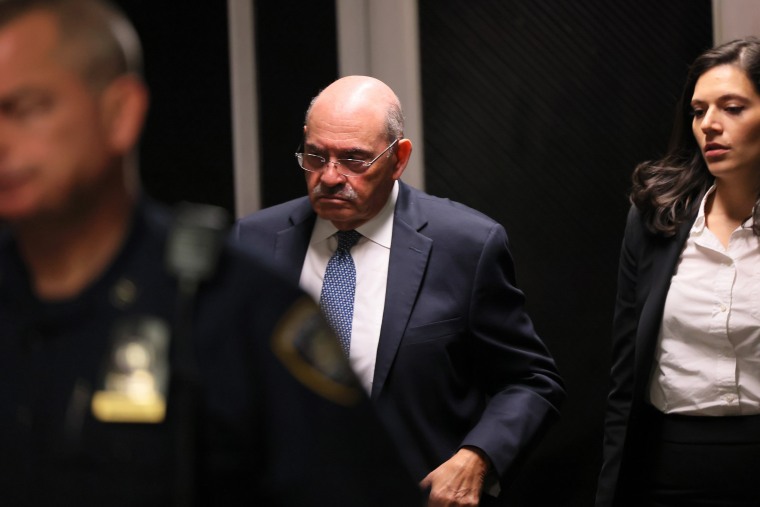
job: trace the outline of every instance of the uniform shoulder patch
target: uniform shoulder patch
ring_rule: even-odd
[[[318,307],[310,298],[304,296],[296,301],[280,320],[272,337],[272,351],[294,377],[313,392],[335,403],[348,406],[358,403],[362,395],[362,389],[334,334],[322,317]]]

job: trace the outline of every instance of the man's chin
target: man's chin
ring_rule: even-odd
[[[356,210],[345,206],[341,207],[337,206],[321,206],[315,209],[318,216],[323,219],[331,222],[334,224],[352,222],[356,220]]]

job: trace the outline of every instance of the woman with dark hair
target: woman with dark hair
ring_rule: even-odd
[[[726,43],[699,56],[690,69],[678,110],[670,145],[664,159],[639,164],[633,175],[632,202],[621,253],[613,331],[613,364],[605,428],[604,459],[597,492],[597,506],[760,506],[757,477],[760,466],[760,205],[760,39],[749,38]]]

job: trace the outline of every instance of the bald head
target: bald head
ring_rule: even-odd
[[[312,115],[325,113],[329,112],[332,116],[350,118],[367,117],[373,119],[372,124],[365,127],[381,130],[389,141],[403,137],[404,121],[400,102],[393,90],[384,83],[376,78],[365,76],[348,76],[339,79],[332,83],[313,99],[306,113],[304,124],[308,127]]]

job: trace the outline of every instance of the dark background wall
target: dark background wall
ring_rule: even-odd
[[[311,99],[338,76],[335,3],[331,0],[305,2],[301,0],[255,1],[255,26],[258,57],[257,70],[260,98],[261,128],[261,144],[262,206],[267,207],[305,194],[303,170],[297,165],[294,155],[302,138],[304,113]]]
[[[427,191],[473,206],[500,221],[508,231],[517,267],[518,281],[527,296],[529,311],[560,366],[570,394],[561,420],[523,467],[506,493],[514,506],[591,506],[601,454],[602,421],[609,363],[609,333],[613,307],[618,250],[622,236],[630,174],[636,163],[662,154],[666,144],[673,111],[690,60],[711,45],[710,0],[572,0],[419,0],[424,140],[413,140],[425,146]],[[229,73],[225,2],[177,3],[121,0],[143,38],[146,54],[146,78],[153,94],[153,104],[142,146],[142,171],[146,189],[152,196],[169,203],[184,200],[207,202],[233,209]],[[267,206],[304,194],[303,177],[292,156],[301,138],[302,115],[310,99],[337,76],[334,2],[255,1],[257,66],[261,120],[262,203]]]
[[[145,79],[151,90],[151,105],[141,145],[141,174],[146,191],[155,198],[168,203],[175,203],[182,200],[215,204],[232,211],[234,207],[232,137],[230,113],[231,109],[226,2],[158,2],[151,0],[116,0],[133,22],[143,43]]]
[[[526,293],[529,312],[556,359],[566,381],[569,396],[560,422],[522,470],[508,494],[514,505],[591,505],[601,456],[602,424],[609,363],[609,337],[614,303],[617,260],[628,204],[626,195],[634,164],[663,154],[688,63],[712,44],[710,1],[654,0],[621,1],[481,0],[466,3],[458,0],[420,0],[421,59],[427,190],[473,206],[503,223],[509,235],[517,269],[518,283]]]

